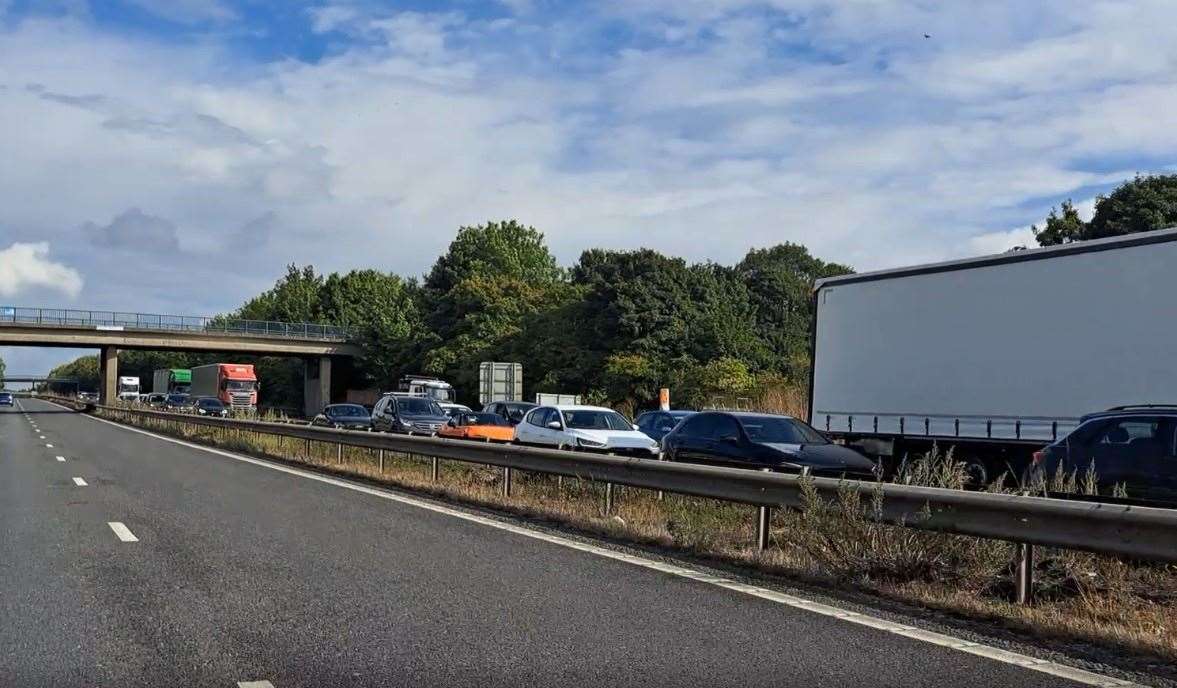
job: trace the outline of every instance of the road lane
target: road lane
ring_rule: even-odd
[[[4,477],[31,483],[87,475],[86,508],[68,508],[61,494],[32,500],[74,528],[73,536],[94,540],[85,547],[58,542],[84,606],[49,605],[39,620],[50,635],[66,615],[87,614],[94,627],[73,670],[124,685],[229,685],[267,679],[276,686],[385,685],[735,685],[1070,686],[1064,680],[568,549],[446,516],[169,443],[75,415],[42,413],[52,406],[25,399],[24,405],[72,459],[64,466],[52,460],[53,452],[36,447],[1,463]],[[122,523],[139,540],[132,545],[112,537],[108,522]],[[8,452],[13,418],[4,417],[4,457]],[[25,661],[19,656],[0,666],[0,680],[6,670]],[[51,536],[68,540],[70,527]]]

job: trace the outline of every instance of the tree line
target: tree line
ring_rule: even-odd
[[[708,262],[694,264],[650,250],[588,250],[570,267],[560,266],[537,229],[512,220],[460,228],[455,239],[421,280],[372,269],[322,275],[311,266],[293,266],[270,288],[225,317],[348,326],[358,333],[362,349],[353,386],[390,390],[404,373],[430,373],[455,384],[460,401],[477,401],[478,364],[483,361],[512,361],[524,364],[525,398],[539,391],[581,394],[588,400],[635,409],[653,404],[661,387],[671,387],[678,405],[700,406],[734,395],[754,395],[765,388],[801,384],[808,376],[811,288],[815,279],[849,272],[851,268],[812,257],[805,247],[790,243],[750,251],[738,264],[726,266]],[[265,406],[299,408],[302,396],[302,364],[295,359],[255,357]],[[184,367],[219,360],[215,355],[120,351],[120,375],[138,375],[146,384],[155,368]],[[91,355],[56,368],[52,374],[81,379],[83,388],[97,386],[98,359]]]
[[[660,387],[670,387],[676,406],[699,407],[743,397],[761,397],[774,390],[804,388],[808,374],[812,284],[816,279],[852,272],[849,267],[815,258],[804,246],[788,243],[750,251],[737,264],[691,263],[650,250],[586,250],[572,267],[560,266],[538,230],[512,220],[464,227],[423,278],[406,278],[374,268],[322,275],[311,266],[293,266],[270,288],[225,317],[349,326],[359,334],[363,351],[352,386],[391,390],[404,373],[429,373],[452,382],[463,402],[477,401],[477,369],[480,361],[510,361],[523,363],[526,399],[540,391],[581,394],[588,400],[632,410],[653,405]],[[1042,246],[1158,229],[1177,224],[1177,176],[1139,176],[1096,200],[1094,218],[1083,222],[1070,200],[1051,213],[1043,227],[1032,228]],[[264,406],[302,408],[302,363],[291,359],[234,357],[258,365]],[[191,366],[218,360],[221,356],[129,351],[120,353],[120,372],[147,380],[155,368]],[[82,379],[84,387],[97,387],[97,358],[90,356],[59,367],[52,374]]]

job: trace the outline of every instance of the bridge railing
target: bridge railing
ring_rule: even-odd
[[[125,312],[6,306],[0,306],[0,325],[27,325],[142,330],[169,332],[195,332],[340,341],[350,339],[354,334],[349,328],[312,323],[293,323],[242,319]]]

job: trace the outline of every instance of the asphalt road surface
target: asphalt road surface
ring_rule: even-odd
[[[1071,681],[528,537],[467,520],[165,441],[69,412],[42,401],[21,399],[17,409],[0,408],[0,686],[577,686],[1003,686],[1078,686]]]

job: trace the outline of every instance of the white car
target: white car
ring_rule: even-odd
[[[529,411],[516,426],[516,442],[523,444],[626,454],[652,458],[658,456],[659,444],[640,431],[626,418],[612,409],[601,407],[574,405],[539,406]]]
[[[473,413],[472,409],[464,405],[451,402],[445,402],[439,401],[438,404],[446,415],[451,418],[463,413]]]

